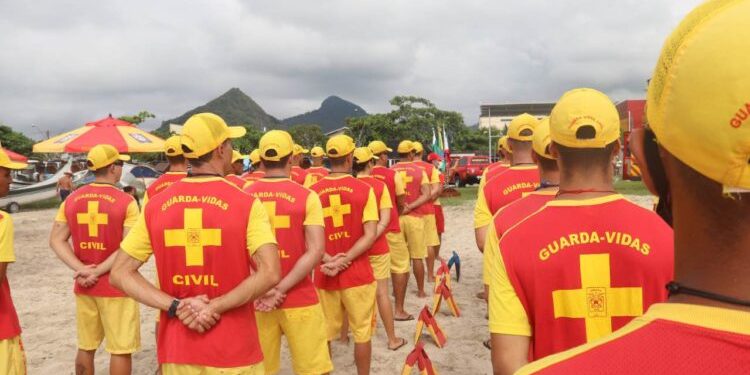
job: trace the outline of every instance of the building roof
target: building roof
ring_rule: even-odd
[[[519,115],[523,113],[527,113],[539,116],[548,116],[556,103],[517,103],[515,104],[492,104],[480,105],[480,117],[487,117],[491,114],[492,117],[510,117]]]

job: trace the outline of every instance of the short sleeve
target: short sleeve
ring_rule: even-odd
[[[4,212],[0,214],[0,263],[11,263],[16,261],[13,244],[14,232],[14,228],[12,219],[10,215]]]
[[[310,173],[308,173],[305,177],[303,184],[304,187],[309,187],[314,184],[313,183],[314,176]]]
[[[428,185],[430,184],[430,180],[429,180],[427,175],[425,171],[423,169],[422,172],[421,185]]]
[[[500,250],[497,234],[493,226],[489,231],[484,249],[486,256],[484,261],[488,263],[485,268],[489,271],[489,297],[488,301],[489,317],[489,327],[490,333],[524,336],[532,336],[530,324],[525,310],[514,288],[509,279]]]
[[[55,219],[56,222],[67,223],[67,219],[65,213],[65,202],[62,202],[56,214]]]
[[[149,200],[149,196],[148,191],[147,189],[143,197],[142,208],[143,206],[144,210]]]
[[[398,172],[394,174],[394,180],[395,190],[396,196],[402,196],[406,194],[405,185],[404,179],[402,174]]]
[[[437,169],[438,168],[432,168],[432,173],[430,177],[430,183],[433,184],[440,183],[440,174]]]
[[[144,263],[150,257],[153,252],[150,236],[146,223],[145,214],[141,213],[123,241],[120,246],[128,255]]]
[[[258,248],[266,244],[277,244],[268,214],[260,200],[256,198],[252,205],[248,222],[246,234],[247,248],[248,252],[251,256],[254,255]]]
[[[480,190],[484,187],[488,173],[489,167],[487,168],[485,168],[482,173],[479,184],[479,190]]]
[[[385,186],[384,185],[382,194],[379,201],[379,205],[380,209],[390,209],[394,207],[390,198],[390,193],[387,186]]]
[[[367,201],[365,205],[362,217],[362,222],[364,223],[370,221],[379,221],[379,215],[377,203],[374,192],[372,188],[369,189],[368,197]]]
[[[487,203],[485,196],[484,189],[480,188],[478,191],[478,195],[477,200],[475,205],[474,216],[474,229],[484,227],[490,224],[492,220],[492,214]]]
[[[135,225],[140,214],[139,208],[134,199],[130,203],[127,208],[126,217],[124,223],[124,227],[131,228]]]
[[[325,226],[324,222],[322,205],[319,196],[313,192],[309,192],[306,202],[306,215],[304,220],[303,225],[310,226]]]

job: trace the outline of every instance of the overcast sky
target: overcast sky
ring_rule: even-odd
[[[40,133],[31,126],[58,132],[113,113],[119,115],[149,110],[158,117],[144,125],[150,129],[235,87],[241,88],[272,115],[282,119],[317,108],[326,96],[337,95],[361,105],[369,112],[389,111],[388,99],[399,94],[424,96],[442,108],[463,112],[467,124],[477,123],[479,103],[502,103],[554,101],[567,89],[585,85],[603,90],[615,100],[642,97],[664,39],[698,0],[645,0],[407,1],[242,1],[236,0],[176,1],[130,0],[126,1],[76,0],[22,1],[0,0],[0,121],[39,139]]]

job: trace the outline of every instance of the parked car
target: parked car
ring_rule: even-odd
[[[448,183],[462,187],[468,185],[479,183],[484,170],[490,163],[488,156],[463,156],[454,162],[449,172]]]

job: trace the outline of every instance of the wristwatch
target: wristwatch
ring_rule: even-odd
[[[167,312],[168,317],[171,318],[172,318],[176,317],[177,309],[180,303],[180,300],[175,298],[172,302]]]

